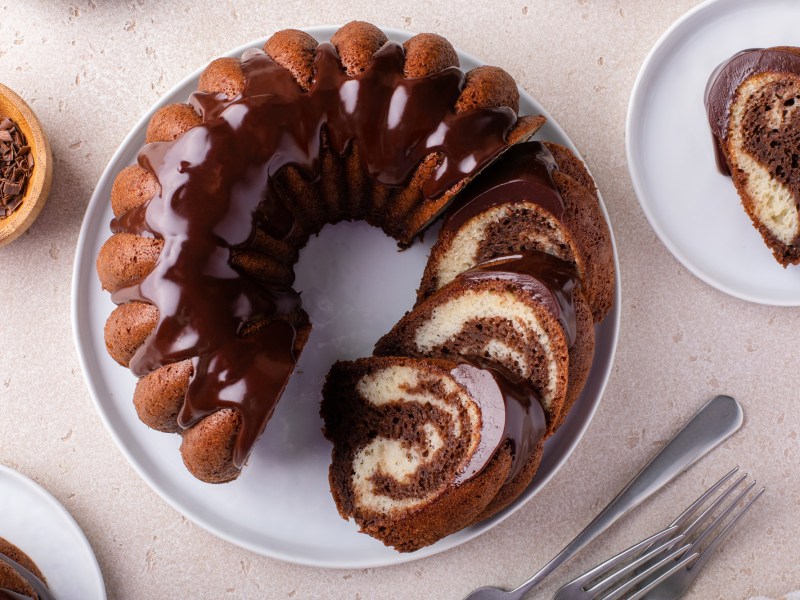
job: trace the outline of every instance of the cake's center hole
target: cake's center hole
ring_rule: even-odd
[[[342,222],[335,225],[328,225],[301,250],[299,261],[295,267],[296,280],[293,288],[301,293],[303,306],[308,313],[314,329],[296,368],[306,379],[312,372],[319,373],[307,381],[319,392],[319,385],[333,362],[371,355],[375,342],[412,308],[430,248],[436,237],[436,231],[428,231],[422,241],[401,252],[394,241],[379,229],[370,226],[364,222]]]

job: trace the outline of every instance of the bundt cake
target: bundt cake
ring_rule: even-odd
[[[339,513],[345,518],[353,518],[362,530],[400,551],[412,551],[436,541],[478,520],[517,469],[514,462],[539,462],[545,418],[535,399],[530,411],[519,401],[528,402],[529,397],[497,372],[454,361],[387,357],[375,357],[334,364],[325,383],[321,410],[325,423],[324,433],[334,444],[329,482]],[[508,419],[507,410],[514,410],[521,419]],[[530,460],[518,460],[521,446]]]
[[[0,537],[0,599],[17,600],[23,599],[30,600],[51,600],[53,597],[47,586],[45,577],[31,558],[12,543]]]
[[[601,212],[594,182],[582,162],[566,147],[554,143],[534,141],[516,145],[483,172],[458,196],[445,215],[443,226],[426,267],[418,294],[420,302],[470,267],[495,257],[533,250],[546,252],[573,264],[581,279],[583,292],[591,307],[595,322],[600,322],[608,312],[613,302],[615,276],[613,251],[609,229]]]
[[[412,551],[501,511],[529,485],[541,461],[545,441],[563,421],[586,381],[594,349],[594,327],[612,308],[615,275],[610,233],[599,206],[595,184],[582,162],[562,145],[527,141],[545,121],[542,117],[518,116],[519,95],[513,79],[498,67],[480,67],[464,74],[452,46],[437,34],[420,34],[398,45],[369,23],[351,22],[322,44],[302,31],[283,30],[240,58],[221,58],[208,65],[188,102],[164,107],[152,115],[137,163],[118,173],[111,192],[112,234],[97,255],[97,275],[117,306],[106,321],[105,338],[108,354],[138,377],[133,403],[141,420],[152,428],[182,435],[181,454],[188,471],[206,483],[235,480],[272,415],[308,339],[311,323],[292,284],[300,249],[327,224],[343,220],[366,220],[406,247],[443,213],[447,217],[423,277],[417,304],[375,347],[374,356],[333,365],[322,391],[323,432],[333,445],[329,485],[341,516],[354,519],[363,531],[402,551]]]
[[[550,434],[559,426],[580,393],[590,370],[594,347],[594,331],[591,310],[581,291],[576,274],[569,263],[543,252],[527,253],[494,259],[480,264],[464,272],[408,313],[376,344],[374,354],[380,356],[419,356],[474,360],[502,368],[525,380],[543,406]]]
[[[217,483],[235,479],[270,417],[309,334],[310,326],[297,293],[290,288],[299,249],[327,223],[364,218],[407,247],[448,205],[454,196],[476,175],[516,143],[525,141],[544,123],[543,117],[518,117],[518,91],[512,78],[498,67],[480,67],[464,74],[452,46],[441,36],[421,33],[402,44],[389,42],[382,31],[369,23],[352,22],[338,30],[328,43],[320,43],[304,32],[288,29],[271,36],[262,50],[250,49],[240,58],[221,58],[208,65],[188,103],[168,105],[153,115],[137,163],[118,173],[111,195],[113,234],[98,253],[97,270],[101,282],[118,306],[106,323],[105,336],[109,354],[139,377],[134,402],[140,418],[151,427],[182,434],[181,454],[189,471],[201,480]]]
[[[706,88],[705,101],[718,164],[723,173],[731,176],[745,210],[777,261],[783,266],[800,263],[800,120],[800,48],[776,47],[741,51],[720,65],[713,73]]]

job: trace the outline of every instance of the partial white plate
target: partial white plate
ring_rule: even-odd
[[[742,299],[763,304],[794,306],[800,305],[800,267],[782,268],[774,259],[744,211],[731,180],[718,172],[704,105],[704,90],[710,74],[722,62],[742,49],[780,45],[800,46],[800,3],[795,0],[709,0],[687,13],[671,26],[649,53],[634,84],[626,123],[626,145],[628,164],[636,195],[653,229],[674,256],[699,278],[723,292]]]
[[[375,342],[413,305],[415,291],[437,232],[427,232],[424,241],[401,253],[393,240],[364,223],[345,223],[327,227],[302,250],[295,284],[315,326],[296,371],[263,436],[238,481],[216,487],[197,481],[185,470],[178,451],[179,437],[149,430],[138,420],[131,402],[135,381],[130,373],[113,362],[104,348],[103,326],[113,307],[108,295],[101,291],[93,265],[100,246],[110,236],[110,190],[117,172],[136,160],[150,116],[164,104],[183,101],[197,87],[199,69],[164,96],[142,119],[123,142],[98,183],[85,215],[76,254],[73,284],[73,330],[85,377],[96,406],[115,442],[144,480],[180,513],[221,538],[258,553],[291,562],[323,567],[360,568],[395,564],[429,556],[458,545],[493,527],[529,500],[556,472],[577,444],[596,409],[609,375],[619,331],[619,284],[616,288],[616,307],[597,331],[596,357],[585,392],[565,425],[548,441],[540,471],[531,487],[508,509],[492,519],[458,533],[413,554],[400,554],[358,531],[354,523],[341,520],[330,497],[327,476],[331,447],[321,434],[318,411],[322,383],[333,361],[370,355]],[[551,117],[539,136],[576,148]],[[548,115],[534,99],[522,92],[521,113]],[[307,30],[319,40],[328,40],[337,28],[323,27]],[[483,63],[460,52],[462,67],[468,69]],[[227,55],[238,56],[247,48],[263,46],[264,38],[233,50]],[[389,38],[402,41],[410,36],[404,32],[385,28]]]
[[[105,600],[106,594],[103,577],[93,551],[81,529],[69,513],[53,496],[32,480],[5,466],[0,466],[0,536],[19,547],[36,563],[47,580],[48,586],[55,597],[60,599]]]

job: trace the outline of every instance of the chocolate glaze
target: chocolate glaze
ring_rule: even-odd
[[[565,208],[565,204],[552,175],[558,166],[551,152],[542,142],[534,141],[513,145],[503,156],[503,160],[494,163],[476,177],[457,197],[446,213],[442,231],[447,232],[455,232],[469,220],[492,207],[503,204],[529,202],[537,204],[549,212],[557,219],[562,219]]]
[[[433,177],[423,184],[425,198],[435,199],[466,177],[477,172],[506,147],[506,136],[517,118],[510,107],[487,108],[456,114],[452,109],[465,83],[464,72],[454,66],[422,78],[409,79],[403,78],[404,50],[400,44],[388,42],[374,54],[369,68],[357,78],[347,77],[333,44],[323,43],[317,47],[314,69],[317,78],[308,93],[303,91],[289,72],[260,50],[250,49],[242,56],[242,68],[246,81],[242,97],[250,110],[258,108],[271,123],[281,123],[280,127],[261,127],[267,145],[276,149],[270,160],[271,175],[288,164],[301,168],[313,181],[319,178],[320,132],[326,130],[330,147],[342,157],[354,141],[358,141],[363,168],[376,182],[400,188],[406,184],[422,159],[432,153],[441,153],[442,159]],[[233,104],[242,104],[242,98],[227,102],[218,94],[194,93],[191,102],[207,121],[217,118]]]
[[[533,251],[488,260],[462,273],[459,278],[465,281],[487,279],[512,281],[530,293],[534,294],[540,302],[561,324],[569,347],[573,347],[577,334],[577,324],[573,299],[573,291],[579,283],[578,275],[572,265],[560,259],[543,252]]]
[[[53,600],[53,597],[45,583],[41,580],[32,572],[4,554],[0,553],[0,561],[4,562],[14,569],[30,586],[38,596],[39,600]],[[19,594],[4,588],[0,588],[0,599],[5,592],[7,598],[15,599],[18,598],[28,598],[27,596]]]
[[[450,373],[457,383],[463,386],[480,407],[482,423],[480,443],[470,459],[457,475],[454,484],[460,484],[480,473],[496,452],[501,443],[505,439],[506,417],[506,398],[501,389],[499,383],[490,371],[467,360],[462,360]]]
[[[234,450],[234,464],[241,468],[272,413],[294,367],[295,328],[284,320],[300,308],[298,293],[243,276],[230,263],[231,253],[251,243],[257,227],[277,238],[285,237],[295,225],[289,212],[269,193],[271,177],[289,164],[301,169],[311,181],[319,180],[323,134],[331,150],[343,156],[355,141],[359,144],[363,168],[375,182],[401,187],[410,179],[421,160],[433,152],[440,157],[439,167],[421,189],[427,198],[437,198],[465,177],[477,173],[507,146],[506,136],[517,117],[511,108],[487,108],[456,114],[452,108],[465,83],[465,74],[455,67],[418,79],[403,78],[404,51],[401,45],[389,42],[374,54],[370,67],[356,79],[346,76],[333,45],[325,43],[318,46],[314,66],[316,78],[309,92],[303,91],[289,72],[260,50],[247,50],[241,60],[246,83],[241,95],[228,101],[222,94],[195,93],[190,101],[204,121],[173,142],[149,143],[140,153],[138,162],[160,182],[161,192],[149,202],[112,222],[112,231],[164,238],[164,245],[155,268],[143,279],[111,295],[116,303],[143,301],[159,307],[159,322],[129,365],[137,377],[177,360],[192,359],[194,371],[178,422],[184,429],[223,407],[238,408],[242,419]],[[252,323],[261,324],[253,333]]]
[[[462,483],[480,472],[494,455],[505,439],[511,440],[513,454],[512,463],[506,481],[511,481],[522,471],[546,431],[546,419],[539,397],[526,379],[501,366],[490,362],[478,356],[461,356],[457,367],[450,372],[454,378],[466,388],[480,404],[483,422],[481,443],[472,458],[456,478],[455,483]],[[498,388],[504,402],[500,405],[495,399]]]
[[[756,48],[741,51],[719,65],[711,74],[704,93],[704,101],[713,138],[716,162],[720,172],[726,175],[731,175],[722,147],[728,136],[730,109],[739,86],[749,77],[758,73],[771,72],[789,73],[800,76],[800,55],[781,48],[762,49]]]

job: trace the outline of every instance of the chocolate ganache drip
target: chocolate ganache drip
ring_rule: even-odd
[[[785,48],[778,47],[765,49],[755,48],[741,51],[719,65],[711,74],[704,93],[704,101],[713,138],[716,161],[720,172],[730,176],[730,172],[721,146],[727,140],[731,106],[735,98],[737,89],[748,78],[755,74],[768,72],[789,73],[800,76],[800,55]]]
[[[154,270],[141,280],[112,294],[115,303],[138,301],[154,304],[160,313],[157,326],[130,362],[132,372],[140,377],[164,365],[190,358],[194,369],[178,423],[186,429],[220,408],[236,407],[242,418],[234,449],[234,465],[241,467],[270,417],[295,365],[295,329],[287,320],[301,308],[297,292],[245,276],[230,264],[231,253],[252,243],[257,228],[280,240],[295,226],[290,214],[269,191],[271,178],[289,164],[301,169],[311,181],[319,180],[323,132],[332,151],[344,156],[354,142],[359,145],[363,169],[376,181],[393,187],[407,184],[421,160],[432,153],[439,155],[438,169],[422,188],[426,198],[437,198],[464,178],[478,172],[507,146],[506,136],[517,119],[511,108],[487,108],[456,114],[453,107],[465,82],[465,74],[455,67],[418,79],[403,78],[404,50],[391,41],[374,54],[370,67],[357,78],[347,77],[333,44],[319,44],[314,64],[315,80],[309,92],[303,91],[291,74],[260,50],[248,50],[241,59],[245,82],[244,92],[229,101],[221,94],[194,93],[191,101],[204,121],[174,141],[148,144],[139,154],[139,164],[156,177],[162,190],[151,201],[111,222],[113,231],[163,238],[164,245]]]
[[[306,172],[313,181],[319,178],[321,130],[325,128],[331,148],[342,157],[354,141],[358,141],[364,169],[376,182],[401,188],[408,182],[422,159],[432,153],[440,153],[442,158],[434,176],[422,185],[425,198],[437,198],[466,177],[480,170],[506,147],[506,135],[516,121],[516,115],[510,107],[487,108],[456,114],[453,107],[465,83],[465,73],[454,66],[421,78],[408,79],[403,76],[404,50],[400,44],[388,42],[374,54],[369,68],[357,78],[347,77],[333,44],[323,43],[317,47],[314,68],[316,79],[309,92],[303,91],[290,72],[276,63],[260,49],[250,49],[241,57],[246,83],[241,97],[227,103],[220,95],[194,93],[192,104],[202,112],[205,121],[213,120],[232,105],[247,104],[247,110],[258,112],[272,126],[260,126],[265,145],[276,150],[270,160],[270,175],[290,163]]]
[[[551,174],[559,168],[551,152],[542,142],[534,141],[517,144],[508,149],[502,160],[494,163],[476,177],[457,197],[446,213],[442,231],[455,232],[470,219],[497,205],[525,202],[531,202],[537,204],[549,212],[557,219],[562,219],[565,208],[564,201]]]
[[[546,431],[546,419],[539,397],[527,380],[505,368],[478,356],[463,356],[458,359],[461,364],[450,372],[453,377],[479,398],[485,398],[494,393],[490,386],[494,383],[502,395],[504,409],[503,414],[498,415],[499,409],[488,402],[481,402],[481,411],[483,423],[481,444],[471,460],[457,477],[456,483],[461,483],[475,476],[485,467],[505,440],[511,440],[513,453],[512,464],[505,481],[512,481],[524,468]],[[498,430],[503,432],[498,436]]]

